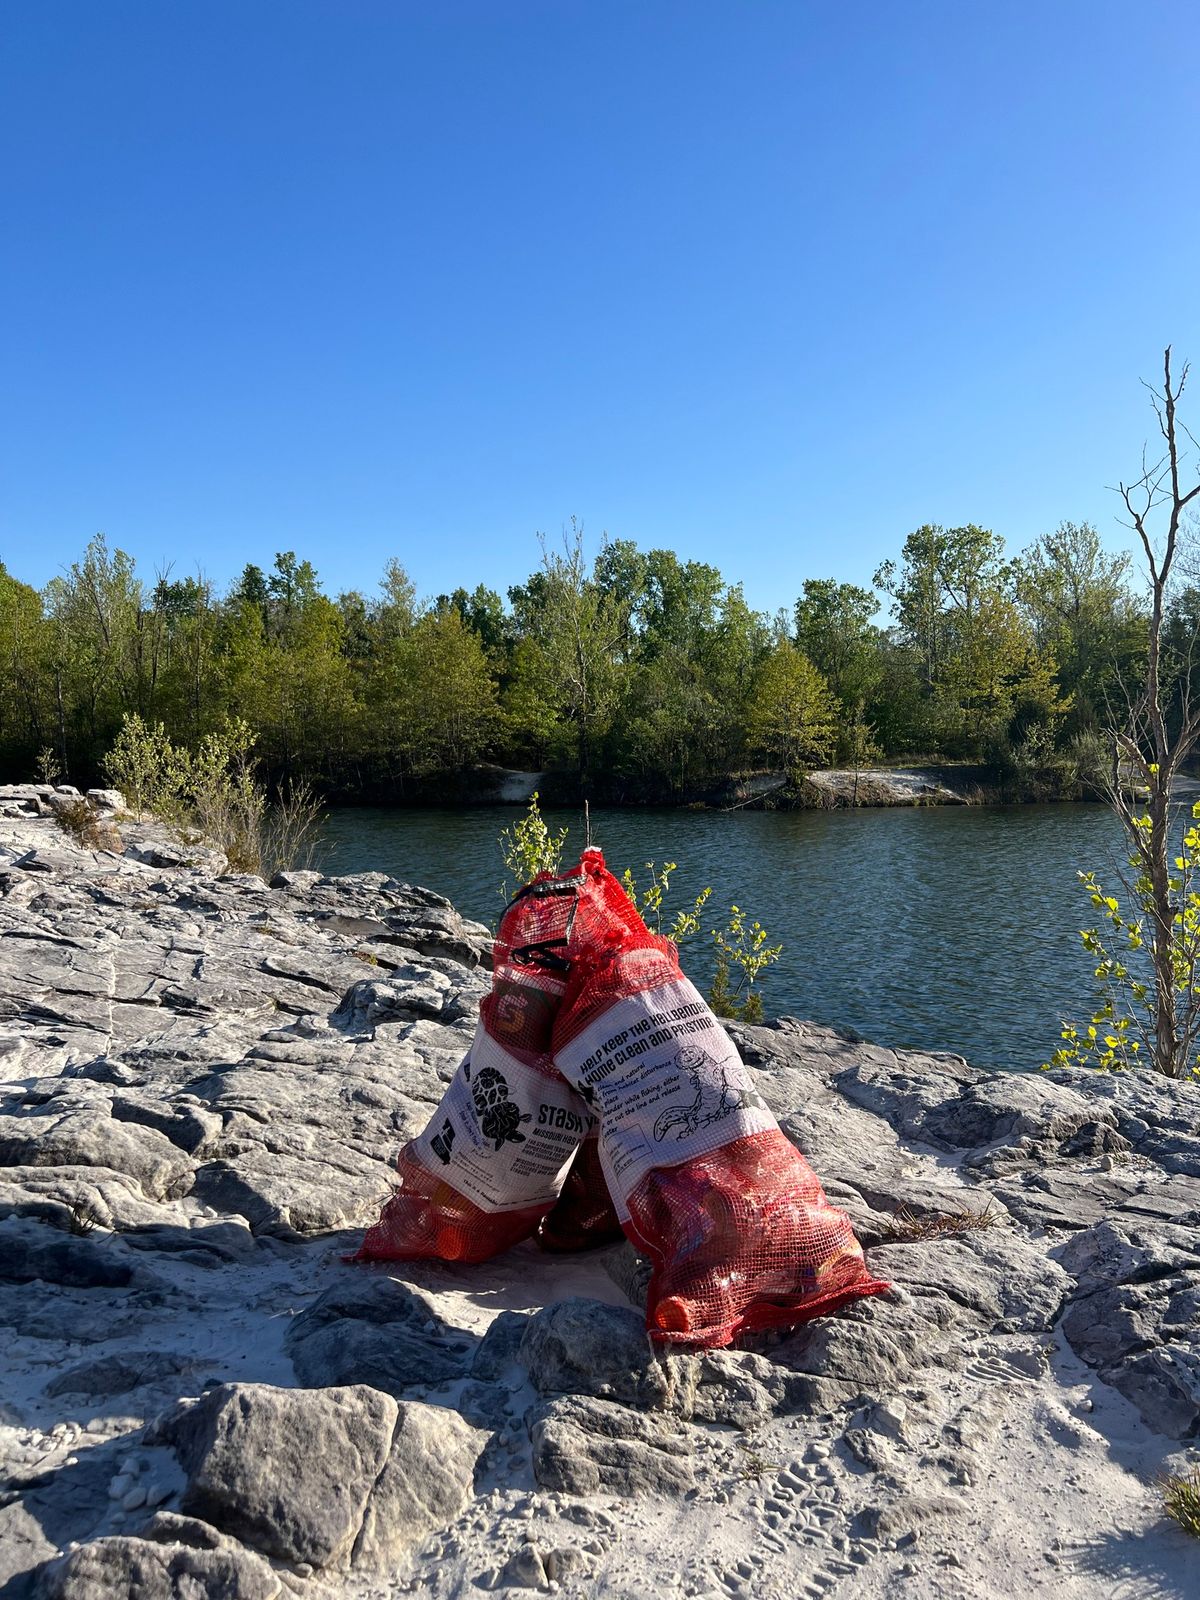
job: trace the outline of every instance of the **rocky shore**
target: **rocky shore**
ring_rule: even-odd
[[[0,1600],[185,1600],[548,1592],[580,1597],[1025,1596],[1200,1595],[1200,1546],[1163,1517],[1155,1478],[1193,1463],[1200,1420],[1200,1100],[1197,1089],[1144,1077],[986,1074],[951,1056],[894,1051],[793,1019],[733,1031],[781,1123],[855,1222],[891,1292],[749,1350],[656,1359],[641,1329],[638,1262],[627,1246],[560,1259],[524,1246],[480,1268],[349,1266],[344,1257],[387,1193],[397,1146],[423,1124],[468,1043],[487,980],[488,933],[437,896],[379,875],[233,877],[149,826],[117,819],[120,851],[82,849],[55,825],[48,792],[6,790],[0,806]]]

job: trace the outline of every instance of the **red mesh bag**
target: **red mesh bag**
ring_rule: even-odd
[[[571,972],[553,1031],[554,1062],[599,1118],[598,1162],[624,1232],[653,1265],[647,1301],[647,1327],[654,1341],[712,1347],[728,1344],[739,1332],[794,1324],[889,1287],[870,1275],[847,1216],[829,1204],[810,1166],[781,1132],[726,1033],[680,968],[674,944],[650,933],[597,850],[585,851],[567,954]]]
[[[433,1258],[478,1263],[529,1236],[554,1205],[582,1140],[593,1120],[585,1103],[554,1068],[550,1052],[553,1022],[565,990],[567,943],[581,881],[577,873],[558,878],[543,874],[517,896],[503,917],[493,951],[493,984],[483,1003],[474,1041],[424,1132],[405,1146],[398,1159],[400,1186],[362,1241],[356,1260]]]

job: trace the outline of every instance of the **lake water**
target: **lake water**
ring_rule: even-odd
[[[953,1051],[980,1065],[1035,1069],[1056,1045],[1061,1017],[1082,1018],[1093,994],[1077,930],[1091,922],[1091,908],[1074,876],[1079,867],[1102,869],[1116,857],[1121,841],[1115,818],[1101,804],[787,812],[594,811],[591,831],[614,871],[652,861],[677,860],[669,905],[683,904],[711,883],[710,911],[736,904],[761,921],[785,950],[761,983],[767,1015],[787,1014],[854,1028],[877,1043]],[[444,894],[465,914],[494,926],[503,908],[498,834],[522,815],[516,808],[486,807],[451,811],[341,809],[327,819],[319,864],[333,873],[379,870]],[[684,967],[703,987],[712,968],[705,939],[684,948]],[[580,814],[549,812],[551,826],[569,825],[575,852],[584,844]]]

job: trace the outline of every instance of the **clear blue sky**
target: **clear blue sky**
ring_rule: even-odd
[[[762,607],[790,603],[805,575],[864,580],[919,522],[984,522],[1018,548],[1064,518],[1093,520],[1122,543],[1107,485],[1134,467],[1153,421],[1138,379],[1156,374],[1165,341],[1200,362],[1197,62],[1200,16],[1193,0],[637,0],[8,0],[0,17],[0,281],[6,324],[0,392],[0,555],[16,576],[41,585],[101,530],[147,572],[166,562],[225,582],[288,547],[313,560],[328,588],[372,588],[387,558],[400,557],[426,595],[481,580],[503,590],[537,564],[536,529],[556,532],[572,512],[608,533],[715,562]]]

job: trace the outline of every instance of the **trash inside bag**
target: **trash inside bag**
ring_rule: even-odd
[[[579,876],[557,878],[543,875],[512,902],[501,923],[493,953],[493,984],[482,1005],[474,1040],[424,1132],[405,1146],[397,1160],[400,1186],[362,1242],[356,1260],[434,1258],[478,1263],[530,1236],[555,1204],[578,1149],[593,1120],[588,1107],[555,1069],[550,1052],[553,1022],[565,990],[567,937],[573,919]]]
[[[675,944],[650,932],[597,849],[588,849],[574,873],[537,879],[508,909],[496,940],[493,989],[483,1003],[476,1039],[424,1133],[405,1147],[399,1162],[400,1187],[364,1240],[358,1260],[430,1257],[475,1263],[531,1235],[548,1251],[580,1249],[625,1235],[652,1264],[646,1328],[657,1342],[713,1348],[745,1331],[794,1324],[889,1287],[871,1276],[847,1215],[829,1204],[812,1169],[781,1131],[726,1032],[680,967]]]
[[[624,1231],[609,1194],[600,1161],[597,1131],[593,1128],[578,1149],[555,1205],[538,1224],[535,1238],[539,1247],[549,1253],[573,1252],[596,1248],[623,1239]]]
[[[791,1325],[889,1287],[870,1274],[847,1215],[829,1204],[812,1169],[781,1131],[731,1041],[695,987],[681,972],[675,945],[649,932],[598,851],[585,851],[567,955],[571,970],[551,1038],[555,1065],[599,1119],[598,1155],[607,1190],[626,1235],[653,1264],[647,1303],[647,1331],[658,1342],[720,1347],[745,1330]]]

